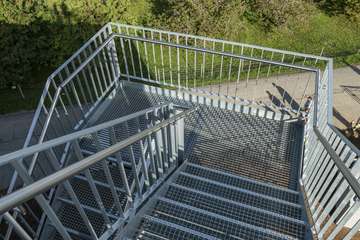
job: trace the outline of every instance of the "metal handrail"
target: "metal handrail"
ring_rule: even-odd
[[[156,40],[149,39],[140,37],[136,37],[123,34],[113,33],[109,36],[109,40],[110,42],[113,38],[117,37],[130,40],[140,41],[144,42],[157,44],[167,46],[183,49],[191,50],[193,51],[207,53],[235,58],[237,58],[243,60],[253,61],[258,62],[270,64],[302,70],[312,72],[317,72],[318,70],[317,68],[301,66],[294,64],[283,63],[281,62],[271,60],[267,60],[254,57],[250,57],[243,55],[238,54],[234,54],[223,51],[210,50],[210,49],[196,47],[183,45],[179,44]]]
[[[130,28],[139,30],[143,30],[161,33],[165,34],[169,34],[179,36],[190,38],[199,39],[213,42],[224,43],[238,46],[242,46],[251,48],[255,48],[261,50],[280,53],[283,54],[296,56],[321,60],[328,61],[330,58],[320,56],[311,54],[306,54],[290,51],[278,49],[266,47],[261,46],[257,45],[242,43],[219,39],[206,37],[204,36],[199,36],[183,33],[174,32],[146,27],[140,26],[123,24],[112,22],[111,22],[106,25],[122,26],[126,28]]]
[[[168,119],[167,119],[152,127],[144,130],[126,139],[92,155],[84,159],[66,167],[25,187],[18,190],[2,198],[0,204],[0,214],[1,214],[26,201],[40,194],[53,186],[58,184],[66,180],[79,173],[109,156],[142,139],[151,134],[156,132],[165,127],[181,119],[195,111],[197,108],[192,108],[178,114]],[[88,134],[94,131],[94,129],[89,128],[67,136],[61,137],[61,139],[54,139],[45,149],[49,148],[51,146],[55,146],[65,142],[71,141],[83,135]],[[14,153],[12,157],[15,157],[15,161],[19,156],[23,157],[25,151],[27,155],[35,153],[40,149],[44,149],[44,147],[35,145],[35,146],[28,149],[24,149]],[[97,125],[95,129],[100,129]],[[111,126],[108,123],[107,126]],[[46,144],[44,143],[40,145]]]
[[[33,145],[29,147],[21,149],[17,151],[13,152],[0,156],[0,167],[4,165],[8,164],[12,161],[18,160],[50,148],[66,143],[78,138],[98,131],[104,129],[114,126],[146,114],[154,111],[168,105],[167,102],[159,105],[148,108],[125,116],[120,118],[103,123],[94,126],[63,136],[44,142],[40,144]]]

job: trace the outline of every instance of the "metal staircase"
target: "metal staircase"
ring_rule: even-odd
[[[332,125],[332,60],[327,58],[196,36],[114,23],[108,23],[48,78],[23,149],[0,157],[0,169],[12,169],[14,173],[11,183],[0,200],[0,239],[102,239],[350,239],[359,235],[360,219],[359,150],[344,138]],[[302,108],[307,95],[314,96],[310,109]]]

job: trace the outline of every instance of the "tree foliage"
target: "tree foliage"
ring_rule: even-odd
[[[95,0],[0,0],[0,59],[1,63],[0,68],[0,87],[16,83],[30,85],[39,80],[33,78],[34,72],[41,72],[47,73],[58,66],[78,48],[103,25],[108,21],[135,22],[136,20],[127,10],[130,4],[130,0],[120,0],[122,1],[111,0],[103,1]]]
[[[319,51],[321,43],[314,42],[323,39],[343,44],[343,46],[331,45],[332,48],[356,48],[357,34],[350,31],[352,28],[359,29],[360,21],[360,2],[356,0],[314,0],[317,6],[330,16],[334,15],[343,16],[347,21],[341,19],[342,27],[338,27],[337,18],[332,19],[323,17],[312,1],[301,0],[157,0],[0,0],[0,88],[13,82],[28,85],[44,81],[47,74],[58,66],[77,49],[104,24],[109,21],[115,21],[134,24],[148,25],[175,31],[183,32],[241,41],[250,41],[257,44],[268,44],[275,47],[288,47],[301,51],[309,49],[296,45],[304,39]],[[342,35],[331,32],[330,28],[336,28],[352,35],[342,41],[337,38]],[[326,24],[315,25],[324,20]],[[356,22],[347,26],[348,21]],[[39,76],[39,71],[41,76],[36,79],[32,76]]]

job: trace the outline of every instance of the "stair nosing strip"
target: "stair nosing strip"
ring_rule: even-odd
[[[276,202],[293,207],[301,210],[302,208],[302,206],[298,204],[294,203],[268,196],[258,193],[248,190],[237,187],[232,186],[219,182],[218,182],[204,178],[198,176],[183,172],[180,172],[180,176],[181,175],[191,178],[201,181],[202,181],[222,187],[234,190],[235,191],[242,192],[248,194],[266,199],[272,201]]]
[[[161,201],[171,204],[175,205],[192,210],[193,211],[203,214],[216,218],[220,219],[224,221],[230,222],[234,224],[239,225],[246,228],[271,235],[281,238],[295,240],[297,239],[288,235],[282,234],[278,232],[260,227],[256,226],[246,223],[233,219],[223,216],[219,214],[213,213],[206,210],[201,209],[185,204],[172,200],[163,197],[159,197],[158,200]]]
[[[171,186],[193,192],[210,198],[214,198],[218,200],[230,203],[238,206],[241,207],[249,209],[262,213],[274,216],[285,220],[293,223],[300,224],[304,226],[307,224],[303,221],[295,218],[293,218],[277,213],[267,210],[259,208],[253,206],[238,202],[228,199],[218,196],[214,195],[201,191],[193,189],[174,183],[173,183],[169,185]]]
[[[223,175],[249,182],[267,187],[273,188],[299,196],[299,192],[298,192],[294,190],[285,188],[268,183],[266,183],[247,178],[229,173],[206,167],[196,164],[188,162],[187,165],[198,168],[203,169],[208,171],[217,173]]]
[[[175,228],[181,231],[190,233],[191,234],[207,239],[212,240],[221,240],[221,239],[205,234],[189,228],[163,220],[149,215],[144,215],[146,216],[142,217],[150,221],[156,222],[160,224],[165,225],[172,228]]]

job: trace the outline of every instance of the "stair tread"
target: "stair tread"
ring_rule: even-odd
[[[257,239],[261,240],[274,239],[291,239],[291,237],[285,236],[272,231],[247,224],[216,214],[212,213],[183,204],[163,198],[160,198],[151,215],[173,224],[181,225],[217,238],[224,239]]]
[[[305,230],[306,226],[304,222],[267,211],[232,201],[228,201],[220,197],[217,197],[188,189],[182,187],[177,185],[171,185],[165,195],[165,198],[195,207],[207,211],[249,224],[271,230],[300,239],[304,239]]]
[[[193,175],[182,172],[178,177],[175,182],[176,184],[184,186],[204,192],[209,193],[216,196],[220,196],[227,199],[235,201],[269,211],[297,219],[301,219],[302,214],[301,211],[302,206],[298,204],[293,203],[274,198],[239,188],[230,186],[207,179],[203,178]]]
[[[248,178],[218,170],[209,168],[202,166],[196,164],[188,163],[186,168],[185,168],[184,172],[201,177],[209,179],[223,183],[229,185],[249,190],[258,193],[278,198],[287,201],[294,203],[298,203],[299,199],[299,193],[296,191],[271,184],[261,182]]]
[[[169,239],[185,240],[189,239],[200,240],[217,240],[217,238],[211,236],[183,226],[169,222],[159,218],[152,216],[146,215],[143,217],[143,221],[140,228],[140,232],[146,232],[151,234],[155,234],[165,239]],[[142,238],[137,238],[140,239]]]

